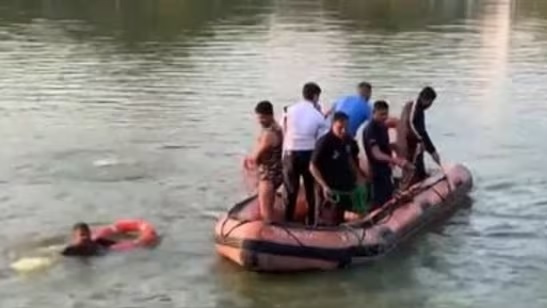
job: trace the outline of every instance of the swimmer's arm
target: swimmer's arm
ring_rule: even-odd
[[[109,247],[117,243],[118,242],[109,239],[103,238],[98,238],[95,242],[101,246],[105,247]]]
[[[75,250],[73,246],[69,246],[65,248],[64,248],[62,252],[61,253],[62,256],[76,256],[78,255],[76,250]]]

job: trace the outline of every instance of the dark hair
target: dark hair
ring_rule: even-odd
[[[428,86],[422,89],[419,95],[419,99],[428,100],[435,100],[437,96],[437,94],[433,88]]]
[[[321,94],[321,89],[316,83],[310,82],[308,83],[306,83],[303,87],[302,93],[304,98],[308,100],[310,100],[314,99],[314,97]]]
[[[371,90],[372,88],[371,84],[367,82],[362,82],[358,84],[358,88],[362,89],[363,88],[367,88],[365,89]]]
[[[89,225],[83,222],[79,222],[74,225],[72,229],[73,231],[80,230],[85,231],[83,232],[91,233]]]
[[[382,100],[379,100],[375,102],[373,107],[374,111],[385,110],[389,110],[389,106],[387,102]]]
[[[346,113],[338,111],[334,113],[332,122],[334,123],[335,122],[348,121],[349,119],[348,115]]]
[[[256,105],[255,110],[256,113],[262,115],[273,115],[273,106],[271,102],[267,101],[261,101]]]

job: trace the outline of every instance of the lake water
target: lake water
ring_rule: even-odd
[[[547,1],[541,0],[171,0],[4,0],[0,1],[0,221],[0,303],[1,307],[263,307],[547,307],[547,170],[543,156],[547,149]],[[313,79],[324,88],[322,100],[326,106],[342,95],[353,93],[356,84],[364,79],[373,83],[375,99],[387,98],[396,112],[425,85],[434,85],[440,96],[428,115],[429,130],[444,160],[465,163],[472,170],[475,180],[472,207],[461,210],[445,224],[434,228],[373,265],[335,272],[294,275],[262,275],[244,272],[214,255],[212,230],[216,217],[245,195],[240,164],[257,131],[252,112],[255,102],[270,98],[277,108],[298,100],[302,84]],[[16,275],[8,267],[15,258],[68,233],[73,222],[108,223],[120,217],[143,217],[156,224],[164,239],[158,249],[113,256],[86,263],[67,259],[46,271],[27,276]]]

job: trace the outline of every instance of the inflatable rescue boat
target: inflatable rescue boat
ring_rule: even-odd
[[[215,227],[215,239],[217,252],[222,256],[249,270],[255,271],[282,272],[316,270],[329,270],[365,262],[381,257],[418,230],[431,222],[445,217],[454,212],[466,197],[472,186],[472,177],[470,171],[462,165],[455,165],[444,168],[444,172],[433,175],[424,181],[413,186],[407,191],[400,194],[381,208],[358,220],[350,221],[335,227],[308,227],[303,224],[266,223],[261,220],[256,196],[250,197],[235,205],[227,214],[220,218]],[[276,213],[282,216],[283,210],[281,198],[277,199],[275,209]],[[300,216],[305,216],[305,202],[298,202]]]

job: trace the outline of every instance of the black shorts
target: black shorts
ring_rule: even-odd
[[[378,175],[373,177],[371,185],[372,187],[372,202],[374,208],[380,207],[390,200],[393,196],[394,190],[394,184],[392,179],[391,174],[384,174]]]

